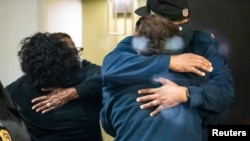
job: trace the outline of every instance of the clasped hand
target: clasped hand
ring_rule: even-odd
[[[153,107],[157,107],[150,114],[150,116],[154,116],[160,112],[161,110],[179,105],[179,104],[187,101],[187,97],[186,93],[187,91],[187,87],[178,85],[172,81],[168,79],[164,78],[157,78],[159,79],[155,79],[155,81],[159,82],[163,85],[162,86],[158,88],[148,88],[142,89],[138,91],[138,94],[143,95],[136,99],[137,102],[142,102],[146,103],[140,106],[141,109],[145,109]],[[187,53],[183,54],[177,55],[172,55],[170,59],[169,69],[175,72],[183,73],[187,72],[194,73],[202,77],[205,76],[206,72],[212,72],[213,68],[211,62],[204,57],[202,56],[191,53]]]

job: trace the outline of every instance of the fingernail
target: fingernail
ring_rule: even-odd
[[[202,73],[202,76],[205,76],[205,73]]]
[[[151,113],[150,112],[150,116],[153,117],[155,115]]]
[[[141,94],[141,91],[139,89],[138,94]]]
[[[139,107],[142,109],[144,109],[144,107],[142,106]]]
[[[138,98],[135,100],[138,102],[140,102],[140,99]]]
[[[213,67],[211,67],[210,72],[214,71],[213,70]]]
[[[34,107],[32,107],[32,110],[34,110]]]

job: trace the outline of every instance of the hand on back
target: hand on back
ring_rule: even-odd
[[[213,68],[211,62],[204,57],[202,56],[191,53],[186,53],[184,54],[176,55],[172,55],[171,58],[169,66],[172,71],[177,72],[191,72],[201,76],[205,76],[205,72],[212,72]]]

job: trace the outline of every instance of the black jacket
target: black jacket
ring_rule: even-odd
[[[32,138],[32,141],[100,141],[102,140],[100,127],[99,122],[99,113],[101,106],[102,95],[101,92],[102,84],[101,79],[100,66],[91,63],[83,59],[82,64],[83,69],[82,76],[82,82],[76,86],[78,93],[80,98],[76,100],[70,102],[56,110],[43,114],[37,112],[31,109],[32,105],[31,100],[42,95],[46,94],[39,89],[34,87],[27,77],[25,75],[18,79],[14,82],[6,87],[11,96],[13,100],[20,108],[19,112],[24,119],[24,121]]]

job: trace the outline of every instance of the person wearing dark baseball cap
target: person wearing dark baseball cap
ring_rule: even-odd
[[[146,6],[141,7],[135,10],[135,13],[140,16],[144,17],[154,13],[159,14],[171,20],[175,24],[179,25],[180,35],[184,40],[186,46],[183,52],[183,55],[187,53],[194,53],[198,55],[202,56],[206,58],[210,61],[213,66],[213,71],[209,75],[211,77],[206,85],[201,85],[201,87],[196,87],[196,89],[204,89],[199,93],[201,97],[205,98],[201,105],[203,106],[194,106],[194,102],[197,96],[194,87],[188,87],[189,95],[189,106],[199,108],[200,115],[203,119],[202,123],[203,131],[203,137],[202,141],[207,141],[207,128],[209,124],[221,124],[226,119],[227,113],[229,107],[232,103],[234,99],[234,86],[232,76],[229,68],[225,61],[224,57],[219,53],[218,48],[218,44],[213,35],[202,31],[193,30],[190,23],[191,13],[189,5],[187,0],[147,0]],[[172,66],[175,66],[173,56],[171,56],[171,62]],[[226,89],[224,90],[217,87],[217,84],[221,85]],[[147,91],[142,91],[146,94],[154,89],[147,89]],[[184,70],[175,70],[180,72],[184,72]],[[217,79],[219,78],[229,78],[227,79]],[[169,68],[174,70],[170,65]],[[167,102],[163,104],[168,105]],[[142,102],[147,102],[145,101],[139,101]],[[202,48],[203,52],[200,50]],[[210,101],[215,101],[211,103]],[[221,62],[218,64],[216,63]]]
[[[139,8],[135,10],[135,13],[140,16],[146,16],[152,13],[153,12],[161,15],[169,19],[174,21],[179,20],[185,19],[186,18],[190,18],[190,9],[187,0],[148,0],[147,3],[147,5]]]
[[[154,13],[161,15],[169,19],[179,26],[180,32],[180,36],[183,37],[185,44],[187,45],[190,41],[193,35],[193,31],[191,27],[189,22],[191,13],[190,14],[190,10],[189,5],[187,0],[147,0],[147,2],[146,6],[141,7],[135,10],[135,13],[138,15],[143,17],[148,15]]]
[[[138,55],[133,43],[135,36],[129,36],[119,42],[114,50],[107,54],[104,59],[102,64],[103,90],[103,107],[100,114],[102,126],[106,133],[114,137],[114,141],[184,141],[206,141],[206,129],[209,124],[217,124],[223,121],[226,112],[235,99],[233,81],[230,70],[223,56],[217,51],[218,43],[210,34],[199,31],[193,31],[189,24],[191,14],[188,5],[187,0],[148,0],[146,6],[140,8],[135,11],[138,15],[142,16],[140,19],[154,13],[166,17],[179,27],[180,35],[184,39],[185,45],[181,52],[177,54],[170,54],[146,56]],[[143,20],[136,23],[138,28]],[[146,39],[152,40],[153,36]],[[152,32],[150,28],[144,28]],[[156,25],[160,23],[155,22]],[[184,83],[179,82],[184,81]]]

